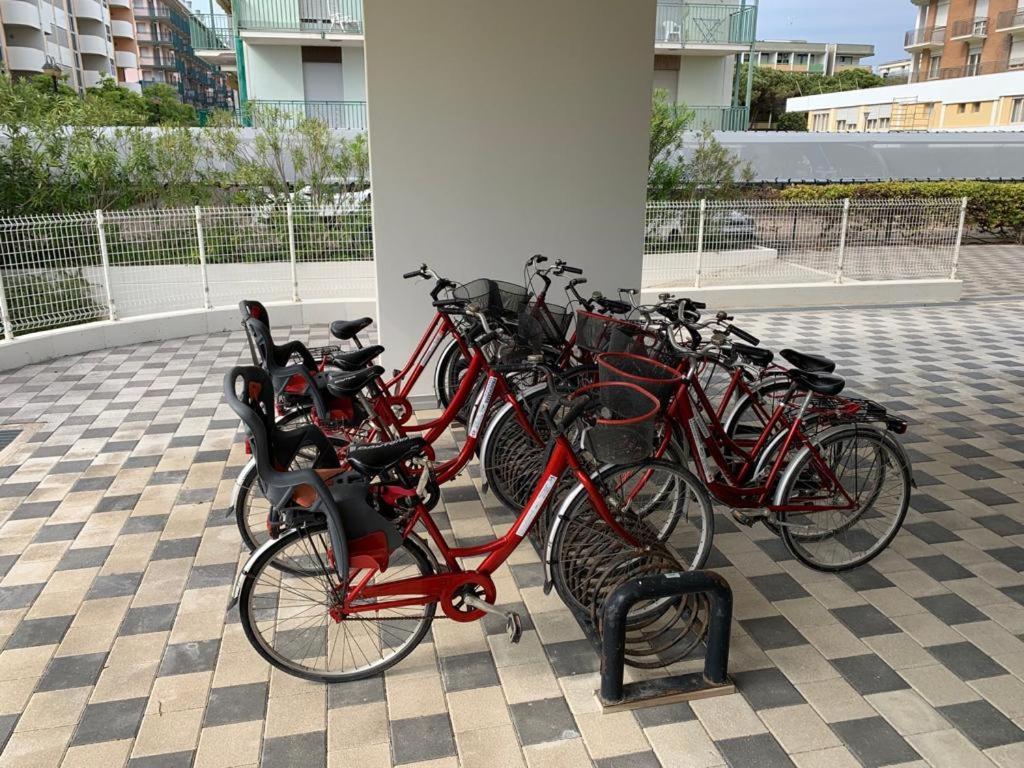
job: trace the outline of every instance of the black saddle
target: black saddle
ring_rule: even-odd
[[[378,365],[350,372],[330,372],[326,379],[326,389],[332,396],[351,396],[360,392],[367,384],[383,374],[385,370]]]
[[[341,320],[333,321],[330,325],[330,331],[333,336],[340,340],[350,340],[363,330],[372,324],[372,318],[365,317],[355,320]]]
[[[766,367],[772,362],[774,355],[772,351],[767,349],[734,342],[731,349],[752,364],[762,367]]]
[[[354,446],[350,447],[347,458],[352,467],[366,476],[373,476],[384,473],[403,461],[421,453],[427,444],[424,438],[416,436],[403,438],[387,443]]]
[[[330,355],[329,363],[346,371],[353,371],[362,368],[385,351],[385,347],[378,345],[374,345],[363,348],[347,351],[337,352]]]
[[[835,362],[823,356],[818,355],[804,354],[792,349],[782,349],[780,355],[795,368],[802,371],[818,373],[833,373],[836,367]]]
[[[845,386],[845,378],[829,373],[820,373],[791,369],[788,373],[791,380],[799,387],[823,395],[829,396],[839,394]]]

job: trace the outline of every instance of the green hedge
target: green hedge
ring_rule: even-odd
[[[853,184],[797,185],[783,189],[780,194],[783,199],[798,200],[831,200],[849,198],[921,199],[926,198],[968,198],[967,225],[971,230],[1019,243],[1024,243],[1024,183],[972,181],[949,181],[945,182],[886,182]]]

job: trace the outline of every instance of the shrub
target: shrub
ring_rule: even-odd
[[[4,280],[10,314],[18,335],[79,324],[84,321],[104,319],[107,315],[107,309],[95,299],[101,289],[88,281],[80,270],[49,270],[41,272],[18,273],[11,271],[5,273]]]
[[[1024,242],[1024,183],[973,181],[943,181],[939,182],[886,182],[851,184],[809,185],[795,185],[782,190],[780,194],[783,199],[812,201],[851,198],[900,199],[968,198],[966,225],[972,230],[1018,243]]]

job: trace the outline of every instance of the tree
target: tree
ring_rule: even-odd
[[[792,72],[762,67],[755,67],[751,92],[751,123],[770,123],[782,130],[806,130],[806,114],[793,112],[791,117],[786,114],[786,102],[788,98],[824,93],[879,87],[890,84],[881,77],[863,69],[844,70],[832,75],[802,72]],[[740,97],[741,102],[746,96],[747,69],[748,64],[744,64],[739,74],[741,86]]]
[[[181,102],[178,91],[171,86],[161,83],[154,83],[145,87],[143,91],[149,125],[158,125],[197,126],[197,114],[194,107]]]

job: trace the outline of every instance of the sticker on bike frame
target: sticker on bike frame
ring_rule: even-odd
[[[516,530],[517,536],[524,536],[528,531],[534,520],[545,504],[550,494],[558,479],[557,475],[549,475],[542,486],[539,493],[529,507],[523,520]]]
[[[497,378],[491,375],[487,380],[483,389],[475,404],[468,435],[471,439],[477,437],[483,422],[496,385]]]
[[[429,360],[443,339],[443,334],[435,334],[435,336],[428,347],[423,354],[421,358],[424,363]]]
[[[704,442],[705,438],[705,427],[702,421],[695,415],[690,420],[691,426],[691,430],[694,436],[693,441],[700,459],[701,467],[705,472],[710,465]]]

